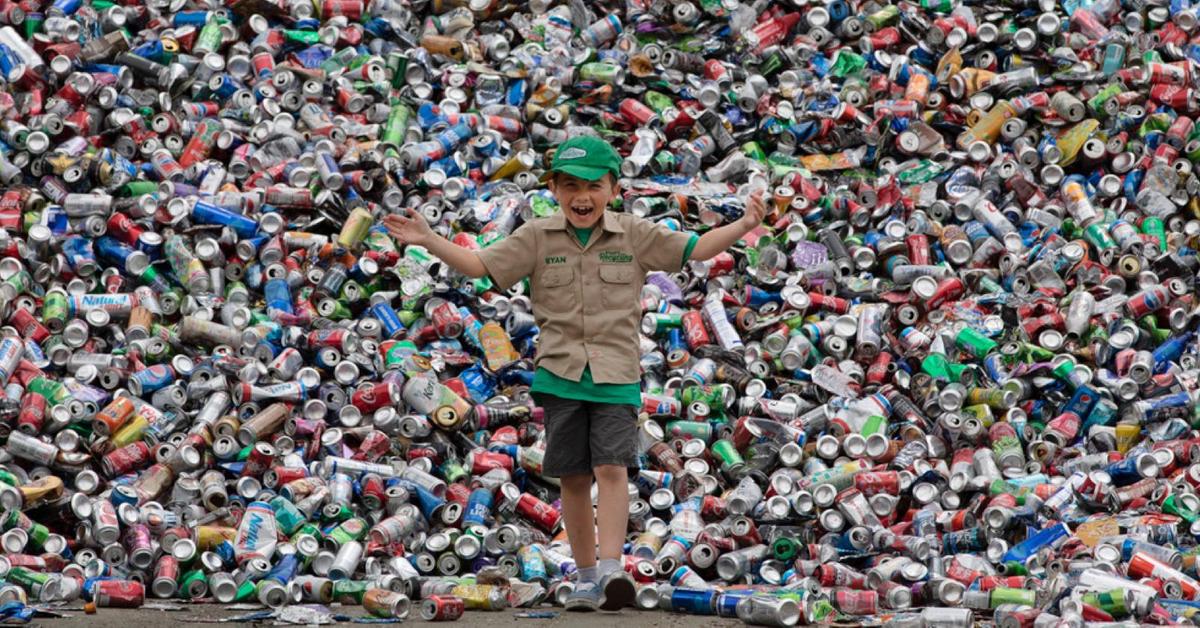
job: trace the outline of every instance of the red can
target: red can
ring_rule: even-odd
[[[97,607],[109,607],[136,608],[142,606],[144,602],[144,588],[141,583],[130,580],[101,580],[94,583],[92,591],[92,602]]]
[[[382,507],[387,500],[386,488],[381,476],[373,473],[369,473],[362,476],[360,483],[360,489],[363,502],[369,510],[375,510]],[[449,486],[448,491],[447,498],[449,495]]]
[[[154,577],[151,588],[155,597],[162,598],[168,598],[176,592],[179,573],[179,564],[173,555],[168,553],[162,555],[158,560],[155,566]]]
[[[482,475],[493,469],[504,469],[511,472],[513,468],[513,459],[506,454],[479,449],[471,453],[471,470],[474,475]],[[557,512],[554,519],[557,521]]]
[[[463,333],[463,322],[459,310],[451,302],[443,301],[434,307],[429,314],[430,322],[440,338],[455,338]]]
[[[48,329],[40,323],[34,315],[27,308],[16,308],[9,320],[10,324],[17,329],[18,333],[23,337],[40,343],[49,337],[50,333]]]
[[[111,215],[107,222],[107,234],[112,236],[131,246],[136,246],[144,230],[135,223],[130,217],[123,213],[117,212]]]
[[[851,615],[873,615],[877,613],[879,608],[879,601],[877,592],[872,590],[857,590],[841,588],[833,590],[834,603],[841,612]]]
[[[619,111],[628,121],[640,127],[648,124],[658,116],[652,109],[637,99],[631,98],[626,98],[619,104]]]
[[[423,600],[421,610],[421,618],[426,621],[456,621],[464,614],[465,605],[462,599],[456,596],[448,595],[430,595]]]
[[[700,311],[694,310],[690,310],[681,315],[681,325],[689,350],[694,351],[703,346],[706,346],[712,343],[711,338],[703,322],[703,316]]]
[[[151,449],[146,443],[139,441],[120,448],[106,455],[102,460],[101,467],[103,472],[109,477],[116,477],[128,473],[149,463],[152,458]]]
[[[329,19],[335,16],[344,16],[348,18],[352,21],[356,21],[361,18],[364,10],[364,4],[362,0],[324,0],[322,3],[322,15],[324,19]]]
[[[397,405],[401,398],[400,391],[394,383],[388,382],[382,382],[360,388],[353,393],[350,400],[351,404],[365,414],[374,412],[382,408]]]
[[[912,234],[905,238],[909,258],[911,263],[917,265],[928,265],[932,263],[931,258],[929,242],[927,236],[923,234]]]
[[[534,523],[547,532],[553,533],[557,530],[561,522],[560,513],[548,504],[536,497],[528,493],[522,493],[518,499],[515,508],[516,512]]]
[[[866,380],[868,384],[875,385],[883,385],[887,380],[889,374],[894,370],[893,363],[893,357],[891,353],[887,351],[881,351],[877,356],[868,369],[866,375]]]
[[[716,59],[710,59],[704,65],[706,78],[710,80],[719,82],[724,77],[728,76],[728,70],[722,62]]]
[[[952,277],[943,280],[938,284],[932,296],[926,303],[926,309],[930,311],[938,309],[944,304],[948,302],[957,300],[962,296],[965,291],[965,286],[962,280],[956,277]]]
[[[727,512],[725,500],[719,497],[711,495],[705,495],[701,502],[701,507],[700,511],[702,519],[708,521],[719,520],[724,518]]]
[[[244,477],[262,477],[268,469],[269,470],[276,454],[276,450],[271,444],[260,441],[252,447],[246,460],[241,475]]]
[[[25,433],[34,434],[39,434],[44,423],[46,404],[45,396],[35,392],[27,392],[22,398],[20,412],[18,417],[17,428]]]
[[[1161,83],[1152,85],[1150,92],[1150,96],[1154,101],[1173,108],[1186,109],[1193,98],[1193,91],[1186,87],[1175,85]]]
[[[385,455],[390,451],[391,445],[390,440],[386,434],[377,430],[373,430],[364,437],[353,457],[356,460],[375,461]]]
[[[900,480],[899,473],[895,471],[880,471],[876,472],[860,472],[854,476],[854,486],[867,498],[877,494],[899,495],[900,489]]]
[[[464,506],[468,503],[471,490],[467,485],[460,482],[455,482],[447,485],[445,497],[447,503],[458,503]]]

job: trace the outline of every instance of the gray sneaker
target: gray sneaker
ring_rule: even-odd
[[[591,582],[577,583],[575,590],[567,597],[564,607],[567,611],[586,612],[594,612],[601,606],[603,599],[602,592],[600,587],[597,583]]]
[[[633,605],[636,594],[636,587],[631,576],[621,569],[609,573],[601,578],[600,582],[603,592],[603,598],[600,604],[600,609],[608,611],[615,611]]]

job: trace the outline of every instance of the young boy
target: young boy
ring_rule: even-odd
[[[579,572],[577,586],[565,605],[568,610],[617,610],[633,603],[635,584],[623,570],[622,550],[628,525],[627,467],[637,467],[637,414],[641,404],[639,358],[640,293],[647,271],[679,271],[688,259],[705,260],[719,254],[760,223],[766,210],[760,193],[752,196],[741,219],[702,235],[674,231],[630,214],[605,211],[617,195],[621,158],[608,143],[592,136],[571,138],[558,147],[551,163],[548,184],[562,212],[526,223],[505,238],[475,253],[433,233],[429,225],[414,213],[387,216],[384,221],[391,235],[403,243],[421,245],[460,273],[473,278],[490,275],[498,289],[505,290],[526,276],[530,277],[533,311],[540,333],[531,395],[544,408],[547,445],[542,468],[547,476],[560,478],[564,524]],[[594,477],[598,490],[598,505],[594,515],[590,493]]]

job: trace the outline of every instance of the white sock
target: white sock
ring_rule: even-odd
[[[613,572],[620,571],[621,569],[621,561],[618,559],[600,559],[597,566],[598,568],[598,576],[602,578]]]
[[[597,564],[589,567],[581,568],[577,568],[578,579],[577,581],[581,583],[586,582],[597,582],[599,576]]]

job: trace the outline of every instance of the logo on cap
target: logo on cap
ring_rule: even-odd
[[[587,156],[586,150],[576,147],[569,147],[563,151],[561,155],[558,155],[559,159],[576,159]]]

